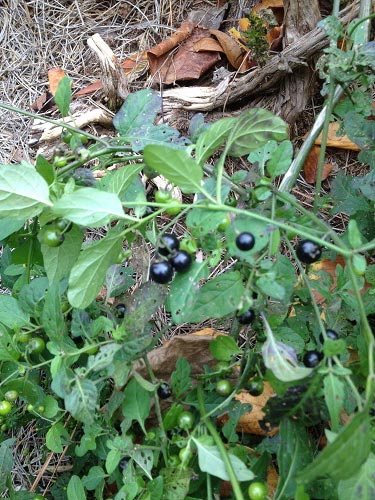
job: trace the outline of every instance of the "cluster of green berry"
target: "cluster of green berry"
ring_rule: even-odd
[[[65,238],[64,234],[72,229],[72,222],[62,218],[59,218],[47,224],[43,230],[42,235],[42,243],[50,247],[58,247],[64,242]]]

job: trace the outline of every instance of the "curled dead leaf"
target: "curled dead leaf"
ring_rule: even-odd
[[[320,152],[320,146],[313,146],[308,155],[305,161],[304,166],[304,171],[306,183],[307,182],[312,184],[316,182],[317,174],[318,161]],[[329,163],[324,163],[323,168],[322,176],[322,180],[325,180],[329,176],[333,169],[333,165]]]

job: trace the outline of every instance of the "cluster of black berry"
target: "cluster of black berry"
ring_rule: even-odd
[[[190,254],[184,250],[179,250],[179,240],[173,235],[169,233],[164,233],[161,238],[161,244],[158,248],[158,253],[163,256],[168,258],[168,260],[161,260],[150,265],[150,278],[157,283],[161,284],[165,284],[171,281],[173,277],[174,271],[181,272],[186,272],[190,267],[192,262],[192,258]]]

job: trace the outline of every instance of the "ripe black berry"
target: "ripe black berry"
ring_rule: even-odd
[[[121,319],[124,318],[126,310],[126,308],[125,304],[120,303],[115,306],[116,312],[116,316]]]
[[[166,399],[170,397],[172,393],[170,388],[168,384],[166,383],[161,383],[157,390],[157,393],[160,399]]]
[[[242,232],[237,236],[235,241],[238,248],[239,249],[245,251],[250,250],[254,247],[255,243],[255,238],[253,234],[248,232]]]
[[[303,362],[305,366],[310,368],[314,368],[319,365],[320,362],[323,358],[323,354],[318,351],[314,350],[310,351],[309,351],[304,355],[303,360]]]
[[[172,280],[173,274],[173,269],[172,265],[168,262],[164,261],[154,263],[150,265],[150,278],[157,283],[162,284],[167,283]]]
[[[179,249],[179,240],[173,235],[169,233],[166,233],[162,235],[161,240],[161,244],[158,248],[159,255],[160,254],[164,256],[168,256],[174,251]]]
[[[300,261],[304,263],[310,264],[315,262],[319,260],[321,256],[322,252],[322,248],[316,243],[312,241],[308,240],[301,240],[297,246],[296,253]]]
[[[189,269],[191,265],[192,259],[189,253],[183,250],[179,250],[178,252],[169,259],[169,261],[177,272],[185,272]]]
[[[237,316],[237,319],[240,324],[249,324],[254,320],[255,316],[254,310],[250,309],[249,310],[244,312],[244,313],[239,316]]]
[[[337,332],[331,329],[327,329],[326,332],[326,337],[332,340],[338,340],[339,336],[338,336]],[[319,339],[322,344],[324,342],[324,338],[322,334],[320,334]]]

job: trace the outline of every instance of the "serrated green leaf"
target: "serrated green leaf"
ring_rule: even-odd
[[[220,147],[222,146],[229,135],[235,123],[236,119],[234,118],[223,118],[213,123],[203,132],[199,136],[196,144],[196,148],[195,152],[196,160],[199,164],[203,165],[206,160]]]
[[[68,194],[65,194],[56,202],[52,208],[53,213],[60,217],[63,217],[77,224],[92,227],[99,227],[104,225],[115,219],[126,219],[121,202],[117,195],[113,193],[109,193],[90,187],[85,187]]]
[[[180,313],[179,321],[194,322],[199,322],[209,318],[215,318],[222,317],[236,310],[245,291],[241,274],[237,271],[224,273],[206,283],[196,292],[194,301],[190,308]]]
[[[366,461],[355,475],[348,479],[340,480],[338,487],[339,500],[375,500],[375,455],[371,453]]]
[[[98,401],[98,390],[96,385],[92,380],[86,379],[81,379],[77,377],[71,387],[69,392],[65,397],[65,404],[66,410],[70,412],[75,419],[81,422],[88,423],[93,422]]]
[[[20,328],[26,325],[29,321],[29,314],[22,309],[18,300],[8,295],[0,295],[0,323],[12,329],[16,328]]]
[[[68,293],[68,298],[73,307],[83,309],[89,305],[96,297],[104,281],[108,268],[115,260],[121,250],[122,244],[122,238],[116,233],[108,233],[106,237],[84,248],[81,252],[70,273]]]
[[[331,423],[331,428],[333,432],[338,432],[340,423],[340,414],[342,410],[343,406],[344,396],[344,385],[342,381],[332,373],[329,373],[324,379],[324,395],[326,404],[329,412]]]
[[[219,450],[217,446],[211,446],[204,444],[199,440],[195,438],[191,438],[197,447],[198,451],[198,457],[199,467],[202,472],[206,472],[225,481],[229,481],[230,479],[226,469],[226,467]],[[239,481],[251,481],[254,477],[253,472],[247,468],[243,462],[237,457],[229,453],[228,456],[238,480]]]
[[[71,92],[72,81],[69,77],[65,76],[59,81],[54,97],[55,102],[58,107],[60,112],[63,117],[69,116],[69,109],[71,101],[72,91]]]
[[[73,225],[72,229],[66,233],[64,242],[59,247],[50,247],[42,243],[41,248],[45,268],[50,284],[61,281],[64,278],[68,276],[74,264],[77,260],[80,252],[83,238],[83,229],[76,225]]]
[[[306,467],[298,474],[298,481],[305,484],[313,481],[318,478],[330,477],[335,480],[343,480],[348,479],[355,475],[361,467],[369,455],[371,447],[371,431],[370,418],[366,409],[365,411],[357,414],[351,420],[341,431],[332,443],[331,443]]]
[[[185,150],[174,149],[167,146],[150,145],[145,147],[144,152],[144,160],[147,165],[165,177],[174,184],[180,187],[184,193],[198,193],[201,189],[201,182],[203,178],[203,171],[201,166],[194,160],[193,160]]]
[[[293,156],[293,146],[290,140],[285,140],[279,144],[277,148],[272,153],[270,158],[267,163],[267,170],[272,179],[286,172],[291,164]]]
[[[129,426],[133,420],[137,421],[146,435],[146,430],[144,424],[145,419],[148,417],[150,410],[150,405],[151,397],[148,391],[142,388],[134,378],[127,385],[124,391],[124,399],[122,405],[122,412]]]
[[[33,217],[41,212],[45,206],[52,206],[49,196],[49,187],[45,180],[36,171],[31,164],[23,163],[19,165],[0,165],[0,218],[5,218],[21,220],[25,220]]]
[[[225,361],[230,361],[235,356],[242,352],[236,343],[233,338],[227,335],[219,335],[214,339],[210,342],[209,347],[210,352],[215,359]]]
[[[267,110],[259,108],[254,108],[243,112],[236,121],[228,138],[229,154],[236,157],[245,155],[257,150],[270,140],[281,141],[288,138],[286,123],[283,120]]]

